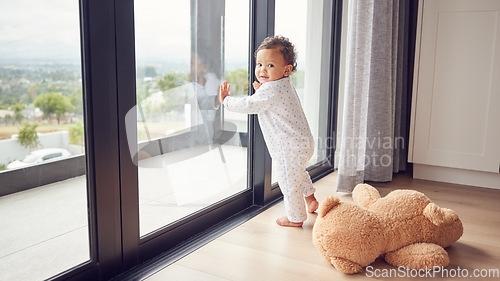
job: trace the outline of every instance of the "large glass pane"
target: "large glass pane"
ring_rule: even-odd
[[[88,211],[85,169],[84,140],[79,15],[79,1],[55,0],[45,1],[18,0],[14,1],[3,1],[0,10],[0,207],[0,280],[43,280],[89,260]]]
[[[329,9],[329,0],[276,0],[275,29],[275,34],[287,37],[295,46],[297,54],[297,71],[291,75],[291,80],[298,94],[315,140],[315,152],[308,164],[312,165],[327,159],[327,134],[328,86],[330,82],[329,71],[330,54],[328,46],[330,30],[330,22],[324,15],[324,9]],[[272,172],[272,183],[277,182],[276,173]],[[273,163],[273,172],[276,167]]]
[[[224,112],[217,98],[219,84],[225,79],[232,84],[232,94],[236,96],[246,95],[248,90],[249,2],[244,0],[225,1],[221,0],[202,1],[190,0],[144,0],[135,2],[135,22],[137,90],[137,106],[129,111],[137,116],[137,130],[138,152],[132,156],[139,169],[140,225],[140,234],[144,235],[222,200],[247,188],[247,116]]]

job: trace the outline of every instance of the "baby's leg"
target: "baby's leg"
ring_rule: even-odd
[[[297,222],[299,223],[294,222],[290,222],[287,217],[288,216],[284,216],[282,217],[277,219],[276,222],[277,224],[281,226],[294,227],[301,227],[303,224],[303,222]]]
[[[287,215],[276,220],[276,223],[281,226],[289,226],[300,227],[307,218],[307,215],[303,197],[301,190],[295,190],[286,184],[290,179],[284,181],[285,184],[280,183],[280,187],[282,191],[284,197],[284,201],[285,209]]]
[[[279,218],[276,222],[282,226],[301,226],[303,222],[307,219],[307,212],[313,213],[319,208],[319,203],[315,197],[315,189],[309,174],[306,169],[308,161],[312,155],[313,149],[309,151],[299,151],[287,150],[284,154],[285,157],[277,157],[276,162],[279,166],[278,171],[279,180],[280,187],[284,196],[284,200],[287,216]],[[305,198],[306,204],[304,204],[304,199]]]
[[[318,209],[319,205],[319,203],[315,197],[314,193],[310,195],[305,197],[306,202],[307,206],[307,209],[309,213],[313,213]]]
[[[313,185],[312,181],[308,172],[307,171],[305,165],[301,173],[302,180],[303,192],[306,202],[307,207],[307,211],[310,213],[314,213],[318,208],[319,207],[319,203],[316,198],[314,193],[316,191]]]
[[[279,186],[283,194],[283,199],[285,207],[286,215],[277,219],[276,223],[281,226],[293,226],[300,227],[307,218],[307,214],[304,202],[302,191],[298,183],[295,171],[294,161],[286,161],[286,157],[277,157],[272,160],[275,161]],[[291,165],[286,165],[291,162]]]

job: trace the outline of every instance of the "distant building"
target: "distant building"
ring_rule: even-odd
[[[42,116],[43,116],[43,112],[38,108],[33,105],[34,104],[29,104],[26,108],[21,111],[21,114],[27,119],[38,118]]]
[[[15,113],[13,112],[15,111],[8,110],[4,110],[0,109],[0,118],[5,118],[5,116],[10,115],[12,117],[13,117]]]
[[[29,80],[25,78],[22,78],[18,80],[18,84],[20,84],[29,85],[30,83],[30,81]]]

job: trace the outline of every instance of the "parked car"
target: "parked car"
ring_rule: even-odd
[[[46,162],[58,160],[71,156],[71,153],[65,149],[59,148],[45,148],[47,149],[42,149],[34,151],[27,155],[21,160],[17,160],[12,162],[7,165],[7,169],[11,169],[24,167]]]

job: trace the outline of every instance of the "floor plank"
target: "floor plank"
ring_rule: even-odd
[[[166,280],[285,280],[385,280],[386,278],[375,276],[374,269],[385,270],[386,274],[392,271],[391,280],[426,280],[429,276],[413,278],[405,276],[380,258],[372,264],[373,268],[354,275],[346,275],[338,271],[328,263],[312,244],[312,227],[316,218],[316,214],[310,215],[302,228],[290,228],[278,227],[273,221],[284,214],[284,203],[279,203],[256,217],[150,277],[147,281]],[[462,238],[447,249],[450,257],[449,274],[466,269],[471,276],[474,269],[493,269],[492,273],[499,274],[500,266],[500,190],[434,182],[414,179],[404,174],[395,176],[391,183],[372,183],[384,196],[394,189],[414,189],[424,193],[439,206],[455,210],[459,215],[464,225],[464,234]],[[337,173],[333,173],[315,183],[317,190],[316,195],[320,202],[328,196],[333,194],[345,201],[353,201],[349,193],[335,193]],[[434,272],[433,278],[441,280],[453,280],[457,278]],[[469,277],[461,280],[498,280],[498,278]]]

